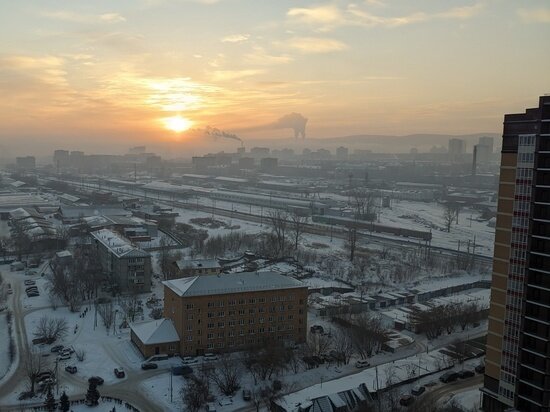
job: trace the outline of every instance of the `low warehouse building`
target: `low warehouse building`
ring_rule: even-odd
[[[164,354],[171,356],[175,355],[179,353],[179,337],[173,323],[170,319],[160,319],[131,325],[131,340],[136,346],[145,358],[155,355]]]

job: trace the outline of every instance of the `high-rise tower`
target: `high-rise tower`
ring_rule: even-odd
[[[550,412],[550,96],[541,96],[537,108],[527,109],[525,113],[505,115],[503,137],[491,296],[487,342],[486,367],[483,391],[483,409],[489,412],[511,410],[530,412]]]

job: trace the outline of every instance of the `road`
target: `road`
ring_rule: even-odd
[[[0,410],[20,410],[22,403],[10,404],[1,402],[22,386],[19,385],[27,380],[24,365],[24,355],[29,347],[25,325],[25,316],[41,308],[25,309],[22,305],[22,295],[24,291],[22,272],[4,272],[5,281],[11,283],[13,292],[11,299],[11,308],[13,313],[15,338],[17,347],[16,369],[0,382]],[[126,366],[127,378],[118,382],[100,387],[99,390],[101,394],[120,399],[133,405],[143,412],[155,412],[163,410],[161,408],[136,389],[145,376],[149,378],[166,372],[166,370],[140,371],[134,371],[121,361],[121,366]],[[69,384],[76,389],[69,399],[83,399],[88,387],[87,379],[69,374],[63,370],[59,370],[60,382]],[[115,353],[110,346],[105,345],[107,351],[120,361],[124,359],[119,353]],[[24,403],[29,406],[40,406],[44,403],[42,399],[36,403]]]
[[[415,406],[415,410],[430,410],[428,406],[436,405],[436,404],[444,399],[449,397],[454,394],[473,388],[478,387],[483,383],[483,375],[477,375],[474,377],[465,379],[446,384],[443,384],[431,390],[426,391],[424,395],[420,396]],[[423,406],[427,406],[424,409]]]

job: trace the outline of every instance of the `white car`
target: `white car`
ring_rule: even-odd
[[[211,353],[207,353],[203,355],[204,361],[214,361],[218,359],[218,358],[215,354]]]
[[[369,367],[370,365],[370,364],[367,360],[363,359],[359,359],[355,364],[355,367],[358,368],[362,368]]]
[[[182,364],[186,365],[190,365],[198,363],[198,360],[196,358],[192,357],[184,357],[182,360]]]
[[[66,360],[71,358],[71,355],[72,354],[64,352],[66,353],[62,353],[56,358],[59,360]]]

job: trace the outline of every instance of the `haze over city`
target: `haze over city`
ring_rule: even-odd
[[[0,344],[0,412],[550,412],[550,48],[550,3],[546,0],[303,0],[174,0],[0,1]]]
[[[48,143],[70,143],[71,149],[86,149],[93,145],[101,151],[124,148],[131,143],[145,144],[173,152],[192,151],[196,153],[234,147],[234,142],[209,138],[201,132],[208,126],[251,139],[294,137],[293,130],[277,126],[277,120],[295,111],[307,119],[307,137],[322,138],[355,135],[379,135],[499,133],[501,113],[527,106],[532,97],[550,89],[547,68],[550,64],[546,41],[550,36],[550,12],[546,1],[395,1],[257,2],[232,0],[128,1],[60,2],[56,1],[14,2],[4,0],[0,17],[0,34],[4,40],[0,46],[0,145],[16,154],[31,143],[37,155],[46,153]]]

